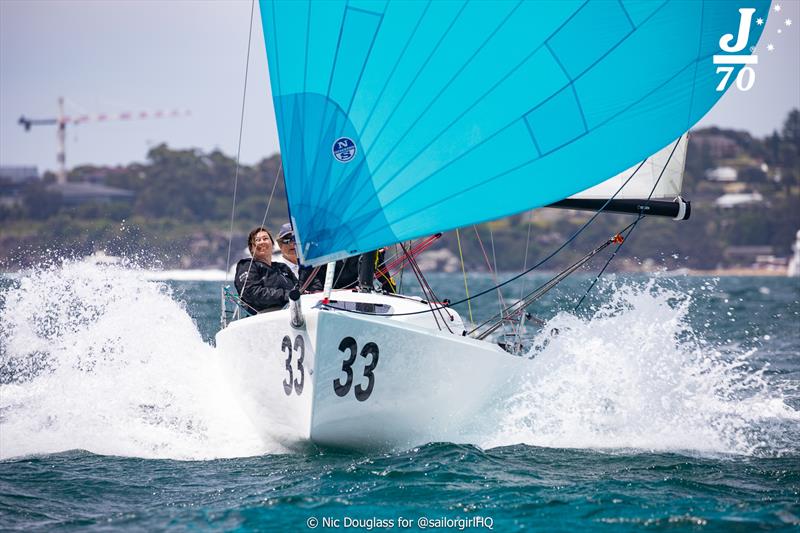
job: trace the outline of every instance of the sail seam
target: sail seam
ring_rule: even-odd
[[[426,150],[449,129],[466,115],[480,103],[482,99],[492,92],[510,77],[544,47],[546,42],[562,29],[587,5],[589,0],[585,0],[582,6],[563,21],[558,27],[554,29],[545,41],[527,55],[461,113],[440,131],[436,135],[430,142],[415,154],[414,158]],[[396,172],[375,190],[375,197],[384,190],[400,172]],[[366,123],[358,134],[362,136],[380,98],[379,97],[372,109]],[[509,127],[519,119],[515,119],[512,123],[502,128],[487,138],[484,143]],[[371,201],[367,199],[358,206],[357,211],[361,211]],[[414,30],[415,34],[430,4],[430,2]],[[388,84],[388,80],[381,91],[381,98]],[[391,78],[399,63],[399,59],[392,71]],[[410,38],[404,50],[410,45]],[[540,152],[539,148],[534,141],[536,149]],[[464,153],[455,160],[464,157]],[[364,160],[366,162],[366,153]]]
[[[345,113],[348,117],[350,112],[361,82],[363,75],[372,53],[374,45],[380,32],[381,26],[384,20],[385,16],[384,14],[378,14],[365,11],[363,12],[381,17],[376,27],[370,43],[369,48],[366,54],[357,79],[353,89],[352,94],[348,103],[347,109]]]
[[[440,38],[407,86],[383,125],[373,139],[373,145],[380,138],[383,132],[410,91],[415,85],[417,80],[428,64],[438,51],[439,47],[446,38],[465,9],[468,3],[464,3]],[[369,153],[368,150],[364,155],[365,159]]]
[[[561,69],[571,85],[574,80],[567,70],[563,64],[561,60],[551,46],[548,39],[544,44],[546,48],[550,53],[554,60],[558,65]],[[537,107],[542,105],[555,95],[553,95],[546,100],[540,103]]]
[[[632,29],[636,30],[636,26],[633,22],[630,16],[630,15],[626,9],[623,2],[621,0],[617,0],[620,8],[625,15],[627,19],[630,24]]]
[[[450,128],[474,108],[482,99],[493,91],[540,50],[547,45],[548,41],[569,23],[587,4],[588,0],[578,10],[569,17],[557,28],[551,34],[548,38],[510,71],[463,112],[446,126],[425,146],[415,154],[414,158],[419,156],[444,134]],[[464,157],[476,148],[483,145],[515,124],[520,119],[516,119],[489,136],[482,142],[444,165],[433,174],[421,180],[383,206],[388,207],[397,199],[402,197],[409,191],[424,183],[429,178]],[[631,31],[615,45],[578,75],[570,84],[577,81],[600,61],[615,49],[635,32]],[[523,115],[523,119],[532,112],[548,102],[566,88],[567,83],[552,94],[529,110]],[[590,131],[588,127],[585,133],[543,154],[535,139],[534,143],[539,154],[532,161],[550,153],[581,137]],[[375,191],[376,196],[386,188],[400,173],[402,169],[386,179]],[[659,12],[668,2],[664,2],[645,19],[643,25]],[[600,127],[616,117],[612,117],[596,126]],[[370,202],[368,200],[360,205],[358,210],[362,209]],[[642,100],[641,99],[619,113],[623,112]],[[643,99],[652,94],[648,93]]]
[[[383,16],[385,12],[381,12],[368,10],[367,9],[350,6],[348,6],[347,9],[350,10],[376,16],[383,17]]]
[[[330,93],[338,61],[342,38],[349,8],[348,9],[349,0],[345,5],[341,22],[340,23],[339,33],[336,45],[336,52],[329,76],[328,86],[326,92],[326,97],[329,101]],[[327,102],[326,104],[326,114],[327,112]]]
[[[339,24],[339,31],[336,46],[336,50],[329,74],[325,98],[324,109],[321,115],[322,120],[321,124],[328,124],[328,115],[330,111],[330,93],[332,86],[337,64],[338,62],[340,49],[349,7],[349,0],[345,4]],[[317,166],[319,162],[319,158],[315,158],[314,164],[311,170],[312,175],[317,175]],[[329,126],[329,130],[335,126],[335,122],[331,121]],[[332,161],[328,161],[328,170]],[[310,180],[302,180],[306,182]],[[335,115],[335,108],[333,112]]]
[[[301,137],[300,150],[300,170],[301,176],[305,176],[306,168],[305,134],[306,128],[306,123],[307,101],[304,97],[301,106],[300,133]],[[308,58],[309,52],[311,16],[312,5],[310,1],[307,5],[306,30],[305,40],[304,61],[303,94],[307,93]],[[304,186],[302,193],[305,198],[308,193]]]
[[[589,132],[589,130],[583,108],[574,83],[569,83],[572,90],[576,103],[579,112],[583,123],[584,129],[584,134]]]
[[[377,13],[348,7],[347,9],[351,9],[365,13],[374,16],[378,16],[380,19],[373,33],[368,50],[365,56],[356,82],[351,95],[345,115],[349,117],[349,114],[368,62],[370,58],[382,24],[384,20],[384,13],[379,14]],[[340,179],[332,188],[335,190],[343,189],[340,186],[342,181],[345,181],[353,176],[357,176],[362,165],[366,160],[365,156],[362,156],[362,160],[353,172],[349,173],[342,172]],[[329,160],[329,167],[331,162]],[[338,57],[338,49],[337,54]]]
[[[273,0],[272,5],[272,15],[273,39],[275,50],[275,71],[277,75],[277,78],[276,82],[278,87],[277,93],[273,93],[273,102],[276,103],[278,97],[284,93],[281,86],[281,79],[280,58],[278,38],[276,23],[275,1]],[[276,117],[276,121],[278,118],[277,114],[280,114],[281,127],[280,131],[286,131],[283,111],[279,109],[281,106],[275,105]],[[289,150],[288,144],[289,139],[286,140],[287,144],[286,146],[280,146],[280,134],[279,137],[279,146],[282,148],[286,148],[287,154]]]
[[[539,158],[537,157],[519,164],[512,168],[486,179],[467,188],[450,195],[444,197],[413,212],[391,221],[387,221],[388,225],[394,224],[443,202],[482,186],[501,177],[518,170],[534,162]],[[391,200],[383,204],[384,210],[398,200],[426,182],[426,181],[467,155],[467,152],[442,167],[432,174],[422,179]],[[692,61],[663,83],[649,92],[638,100],[632,103],[620,112],[620,114],[641,103],[683,73],[695,61]],[[600,128],[617,118],[617,116],[613,116],[598,124],[595,129]],[[557,149],[572,143],[588,134],[587,132],[556,148]],[[494,137],[512,125],[513,123],[492,135]],[[381,230],[374,230],[361,236],[365,237]],[[486,220],[492,220],[492,218],[487,216]],[[522,210],[530,209],[532,207],[528,207]]]
[[[431,0],[429,0],[420,16],[414,28],[400,53],[399,54],[395,63],[384,84],[367,116],[366,120],[362,128],[358,131],[358,135],[362,136],[371,119],[374,114],[375,109],[380,102],[386,89],[387,88],[407,50],[414,38],[431,4]]]
[[[448,130],[477,106],[483,98],[490,94],[526,63],[546,45],[546,42],[562,29],[588,4],[588,0],[586,0],[582,6],[568,17],[562,24],[555,28],[544,42],[538,46],[526,56],[516,65],[511,69],[453,120],[442,129],[420,150],[414,155],[414,159],[426,150]],[[376,195],[385,189],[397,176],[400,172],[396,172],[384,181],[376,190]],[[506,126],[488,138],[487,140],[491,138],[498,133],[505,130],[508,126]],[[359,209],[362,209],[367,203],[363,203]],[[536,145],[537,151],[540,150]]]
[[[497,35],[510,18],[522,4],[521,0],[517,4],[475,50],[473,53],[464,63],[450,78],[428,104],[419,114],[420,118],[424,116],[452,84],[481,52],[486,45]],[[402,143],[408,135],[420,121],[418,117],[398,138],[397,142],[389,149],[384,157],[374,168],[372,172],[377,173],[378,170]]]
[[[547,49],[555,61],[559,66],[569,81],[569,85],[572,91],[584,128],[584,133],[588,132],[589,129],[581,103],[581,102],[576,90],[574,81],[558,56],[551,46],[549,42],[545,43]],[[535,110],[531,110],[524,115],[527,124],[530,126],[527,116]],[[552,95],[551,99],[561,93],[561,90]],[[539,104],[536,109],[540,108],[547,100]]]
[[[537,152],[537,159],[542,156],[542,151],[539,146],[532,128],[527,118],[527,114],[521,118],[526,127],[530,135],[532,141]]]
[[[702,0],[700,7],[700,31],[698,37],[698,58],[695,64],[695,68],[689,106],[689,110],[687,118],[687,131],[691,123],[691,119],[693,112],[694,105],[695,87],[700,60],[700,55],[702,51],[702,39],[704,20],[705,4],[705,0]]]

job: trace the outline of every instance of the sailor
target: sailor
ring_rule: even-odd
[[[301,287],[304,286],[307,279],[313,272],[313,268],[301,265],[299,262],[296,251],[296,243],[293,229],[290,223],[285,223],[281,227],[276,238],[280,249],[282,261],[290,268],[295,276],[299,279]],[[324,279],[316,275],[306,288],[306,292],[318,292],[323,290],[324,284]]]
[[[290,291],[298,285],[298,279],[287,264],[272,261],[272,254],[274,243],[272,236],[265,227],[257,227],[251,231],[248,237],[248,245],[252,258],[246,258],[239,261],[236,270],[235,285],[240,297],[249,313],[254,313],[281,309],[288,303]]]
[[[334,288],[357,288],[359,292],[371,292],[375,289],[374,282],[376,269],[382,269],[384,265],[385,250],[381,249],[346,258],[346,260],[337,261]],[[396,293],[394,281],[387,273],[380,275],[381,290],[388,293]]]
[[[357,287],[360,292],[370,292],[374,289],[373,282],[376,267],[380,268],[384,261],[384,249],[350,257],[336,262],[336,266],[333,289],[351,289]],[[304,285],[307,279],[314,272],[312,267],[301,265],[297,257],[294,233],[291,223],[286,223],[281,226],[277,237],[282,259],[300,281],[300,286]],[[306,292],[317,292],[323,290],[327,266],[323,265],[306,288]],[[394,282],[390,276],[384,275],[380,278],[383,291],[392,293],[396,292]]]
[[[333,289],[357,289],[362,292],[370,292],[372,289],[371,279],[374,274],[374,267],[370,270],[368,264],[364,269],[364,261],[370,261],[374,260],[375,253],[371,252],[368,254],[356,255],[336,262]],[[308,289],[311,290],[322,290],[327,269],[327,265],[323,265],[318,271],[310,287],[315,287],[322,283],[319,289]],[[301,279],[304,280],[306,274],[302,272],[302,269],[312,269],[309,267],[301,267]],[[361,258],[368,255],[368,259],[362,260]]]

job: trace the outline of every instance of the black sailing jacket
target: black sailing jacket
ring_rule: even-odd
[[[290,290],[298,284],[298,280],[288,266],[282,263],[274,262],[270,266],[260,261],[247,258],[239,261],[236,270],[236,275],[234,283],[241,299],[246,304],[245,309],[252,314],[259,312],[280,309],[288,303]]]

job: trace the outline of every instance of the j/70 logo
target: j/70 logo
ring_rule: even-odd
[[[726,34],[721,37],[719,43],[721,50],[728,54],[713,55],[713,63],[718,66],[715,73],[722,73],[723,77],[717,87],[716,91],[724,91],[729,85],[730,79],[737,65],[745,65],[736,73],[735,84],[740,91],[747,91],[751,89],[755,81],[755,72],[750,65],[758,64],[758,56],[750,54],[740,54],[748,44],[752,17],[755,12],[755,8],[739,8],[740,20],[738,32],[735,43],[733,34]],[[759,24],[764,22],[759,18]]]

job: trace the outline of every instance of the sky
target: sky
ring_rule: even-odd
[[[58,98],[65,97],[65,114],[190,110],[191,116],[178,118],[96,122],[67,127],[67,167],[84,164],[119,165],[145,161],[148,149],[163,142],[172,148],[218,149],[234,157],[237,151],[247,57],[251,7],[250,0],[26,0],[0,0],[0,165],[38,166],[40,172],[56,169],[56,135],[55,126],[35,126],[27,133],[17,122],[21,115],[31,118],[55,118]],[[730,90],[697,126],[717,126],[746,130],[761,137],[780,127],[790,108],[800,108],[800,0],[774,1],[762,38],[754,52],[759,58],[755,83],[750,91]],[[252,164],[279,151],[269,84],[263,36],[256,2],[252,31],[241,150],[242,163]]]

